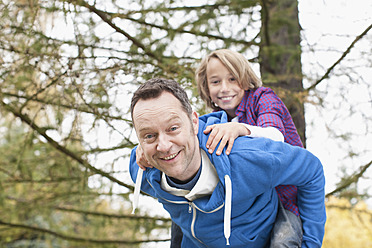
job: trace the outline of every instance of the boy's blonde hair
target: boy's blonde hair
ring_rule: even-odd
[[[257,88],[262,86],[262,82],[257,76],[252,69],[248,61],[242,54],[226,49],[221,49],[213,52],[203,58],[198,68],[196,69],[195,76],[199,93],[202,99],[206,102],[207,106],[215,110],[219,109],[212,101],[209,92],[208,85],[207,76],[206,72],[208,63],[211,58],[216,58],[220,60],[222,64],[226,67],[236,80],[237,80],[240,87],[245,90]]]

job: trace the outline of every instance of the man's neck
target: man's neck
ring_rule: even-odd
[[[188,180],[186,181],[181,181],[177,179],[166,176],[167,181],[170,186],[173,187],[181,189],[190,190],[192,189],[197,182],[200,176],[201,172],[201,167],[200,167],[196,174]]]
[[[218,175],[215,168],[212,164],[205,151],[201,151],[203,155],[202,156],[200,172],[200,175],[196,175],[193,180],[186,184],[182,185],[183,184],[176,185],[163,173],[162,177],[161,184],[162,189],[171,194],[184,197],[190,201],[194,200],[201,197],[212,194],[213,191],[218,183],[219,179]],[[193,183],[195,179],[195,185]]]

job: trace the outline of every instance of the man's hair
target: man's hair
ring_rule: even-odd
[[[192,108],[187,95],[185,91],[176,81],[168,79],[158,78],[154,78],[147,81],[143,84],[135,91],[131,101],[131,106],[130,108],[132,120],[133,120],[133,111],[136,104],[140,99],[144,100],[153,99],[158,97],[165,91],[170,93],[176,97],[180,102],[184,110],[191,119],[192,112]]]
[[[262,82],[254,72],[250,65],[248,61],[242,54],[226,49],[221,49],[213,52],[206,56],[201,62],[195,73],[195,79],[197,83],[199,95],[206,102],[207,106],[217,111],[219,108],[213,104],[209,93],[207,77],[207,65],[211,58],[215,58],[219,59],[224,66],[225,66],[238,82],[240,87],[245,90],[253,89],[262,86]]]

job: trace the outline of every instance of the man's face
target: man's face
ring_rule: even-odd
[[[200,166],[200,159],[199,144],[197,136],[198,130],[198,119],[197,114],[193,112],[191,121],[182,107],[180,101],[169,92],[163,92],[158,98],[143,100],[142,99],[137,102],[133,110],[133,121],[137,135],[145,156],[149,163],[169,176],[182,181],[188,180],[196,173]]]

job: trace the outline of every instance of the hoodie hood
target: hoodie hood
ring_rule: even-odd
[[[222,153],[218,159],[213,159],[217,156],[216,153],[216,149],[211,155],[207,150],[206,145],[209,135],[205,135],[203,132],[207,126],[215,124],[225,123],[229,121],[227,115],[224,111],[220,111],[199,117],[199,130],[198,135],[200,146],[200,148],[204,150],[215,167],[221,183],[222,183],[225,189],[225,195],[224,226],[224,235],[226,239],[226,245],[230,245],[229,243],[229,239],[231,231],[231,217],[232,195],[231,170],[230,162],[226,154]]]
[[[204,150],[208,156],[210,160],[216,169],[221,182],[225,182],[225,175],[231,176],[231,168],[230,161],[227,156],[224,152],[220,155],[216,155],[216,148],[212,155],[207,150],[206,145],[209,135],[205,135],[203,132],[206,128],[206,127],[214,124],[227,123],[228,119],[227,115],[224,111],[220,111],[216,112],[199,117],[199,127],[198,136],[200,148]]]

